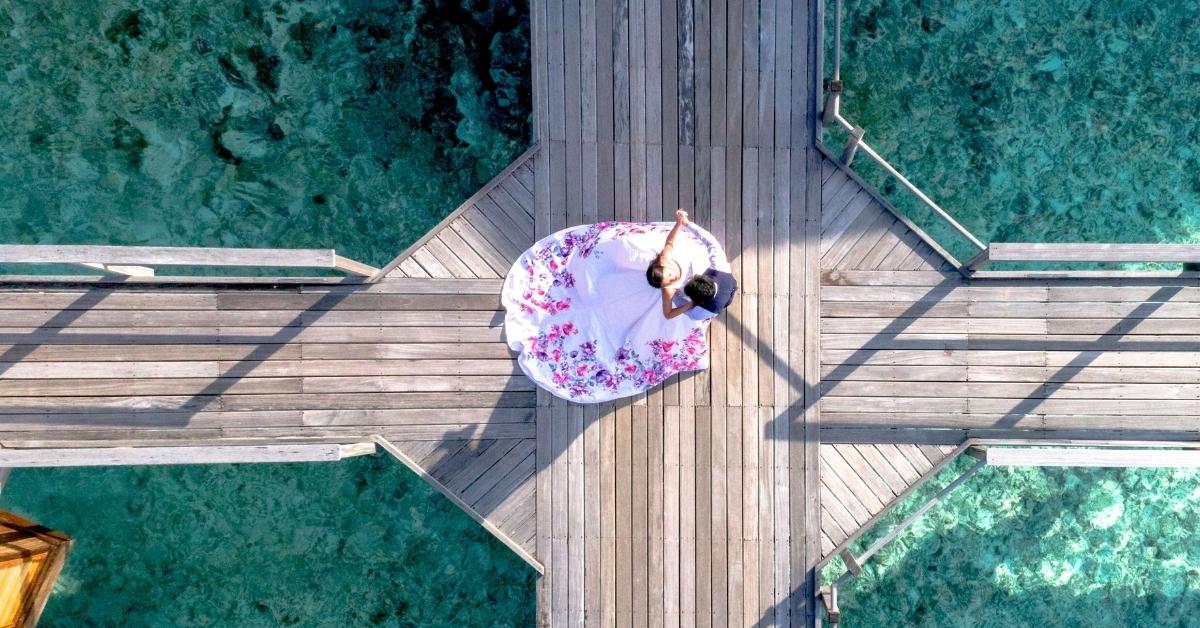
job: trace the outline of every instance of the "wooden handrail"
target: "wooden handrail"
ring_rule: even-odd
[[[1128,262],[1200,263],[1200,244],[1117,244],[1095,243],[990,243],[985,250],[968,262],[967,269],[974,271],[992,262],[1057,262],[1061,263],[1078,262],[1121,263]]]
[[[64,264],[85,266],[114,274],[137,276],[153,276],[153,267],[234,267],[335,269],[352,275],[368,277],[376,273],[376,268],[338,255],[331,249],[220,248],[216,247],[118,246],[94,245],[0,245],[0,264]]]
[[[0,447],[0,465],[6,468],[156,465],[253,463],[308,462],[338,461],[350,457],[373,454],[376,450],[373,441],[352,444],[320,443],[285,443],[214,446],[97,447],[57,448],[14,448]]]

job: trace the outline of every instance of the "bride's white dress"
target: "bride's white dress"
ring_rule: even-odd
[[[501,298],[506,311],[505,328],[508,345],[519,354],[519,365],[534,382],[559,397],[582,403],[599,402],[636,394],[657,385],[675,373],[708,368],[707,321],[684,315],[668,320],[662,315],[661,292],[647,284],[644,272],[661,250],[673,223],[605,222],[569,228],[543,238],[517,260],[506,278]],[[723,251],[711,234],[693,225],[681,228],[671,256],[681,264],[684,279],[712,267],[729,267]]]

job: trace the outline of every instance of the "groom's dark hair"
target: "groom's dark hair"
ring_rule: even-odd
[[[649,284],[656,289],[660,289],[663,287],[664,277],[664,266],[656,259],[647,267],[646,274],[646,278]]]
[[[693,277],[684,285],[684,293],[691,301],[702,307],[704,307],[711,304],[717,293],[717,286],[715,281],[711,277],[702,274]]]

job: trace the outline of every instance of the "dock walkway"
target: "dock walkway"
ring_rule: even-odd
[[[966,439],[1195,440],[1200,422],[1200,290],[1194,278],[967,279],[939,254],[937,245],[816,144],[819,7],[780,0],[537,0],[533,2],[535,146],[369,282],[131,279],[126,282],[6,283],[0,310],[0,466],[121,458],[136,450],[176,463],[170,452],[204,448],[381,444],[538,569],[538,620],[540,625],[811,625],[817,621],[812,570],[950,460]],[[621,402],[580,407],[552,398],[522,376],[503,340],[499,287],[514,259],[537,238],[569,225],[604,220],[662,220],[682,206],[724,242],[743,292],[711,328],[712,367]],[[306,453],[335,459],[353,448]]]

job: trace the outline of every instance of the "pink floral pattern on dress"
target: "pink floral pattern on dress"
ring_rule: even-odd
[[[539,241],[516,262],[506,279],[501,301],[507,309],[506,330],[510,347],[520,352],[520,366],[531,379],[557,396],[579,402],[595,402],[631,395],[662,383],[673,374],[708,367],[707,322],[662,318],[658,292],[644,283],[644,260],[657,253],[671,225],[667,223],[601,222],[560,231]],[[690,247],[692,262],[689,267],[707,267],[710,257],[721,252],[709,233],[698,230],[681,231],[681,236],[700,245]],[[621,299],[596,299],[596,293],[582,293],[579,278],[591,285],[598,275],[618,284]],[[633,337],[613,336],[613,329],[630,329]],[[625,320],[620,326],[610,326],[613,315]]]
[[[553,315],[566,311],[571,307],[571,299],[554,293],[575,288],[575,277],[568,269],[568,262],[575,253],[585,260],[591,256],[602,235],[606,238],[616,238],[636,234],[648,233],[654,226],[645,224],[608,221],[592,224],[579,233],[569,232],[561,240],[535,246],[531,251],[532,255],[522,256],[521,263],[528,277],[527,287],[523,293],[520,306],[524,312],[531,314],[538,310]]]
[[[619,348],[609,360],[601,360],[596,354],[596,341],[590,340],[578,344],[575,349],[568,349],[565,345],[578,331],[574,324],[567,323],[560,325],[552,325],[549,330],[527,340],[526,349],[532,357],[549,368],[552,382],[570,398],[576,399],[593,396],[597,387],[616,392],[627,382],[641,391],[657,385],[676,373],[698,369],[707,355],[707,346],[702,328],[693,329],[683,340],[657,339],[649,342],[650,354],[644,357],[627,345]]]

